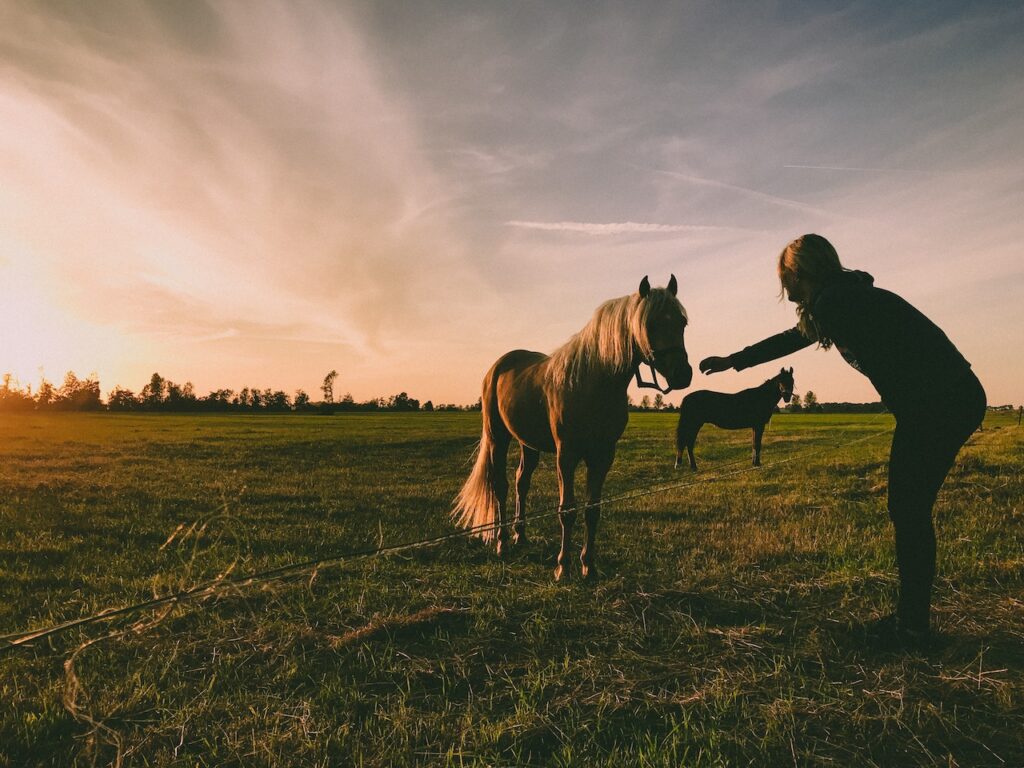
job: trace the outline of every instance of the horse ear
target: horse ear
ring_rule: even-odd
[[[645,276],[642,280],[639,286],[639,294],[641,299],[645,299],[650,293],[651,288],[649,281],[648,276]]]
[[[794,371],[793,367],[790,367],[788,372],[791,376],[792,375]]]
[[[676,296],[678,288],[676,278],[673,273],[670,277],[670,280],[668,284],[667,289],[672,296]]]

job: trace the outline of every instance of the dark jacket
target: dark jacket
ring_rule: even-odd
[[[810,300],[810,313],[823,336],[830,338],[846,360],[869,378],[888,408],[896,415],[920,409],[923,400],[932,400],[935,394],[947,389],[966,375],[971,366],[943,332],[923,314],[896,294],[876,287],[872,276],[862,271],[845,271],[821,288]],[[747,347],[731,356],[735,369],[740,370],[790,354],[814,343],[795,327]]]

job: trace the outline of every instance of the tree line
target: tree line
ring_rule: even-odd
[[[155,373],[139,392],[117,386],[103,399],[98,379],[94,374],[84,379],[69,371],[59,387],[44,379],[34,393],[31,386],[18,387],[10,373],[3,375],[0,385],[0,411],[217,412],[324,413],[395,411],[401,412],[466,411],[481,410],[480,400],[468,405],[449,403],[435,404],[429,400],[422,402],[403,391],[395,395],[356,401],[349,392],[336,401],[334,393],[337,371],[332,370],[325,377],[320,387],[322,398],[315,402],[302,388],[289,395],[286,391],[245,387],[240,390],[216,389],[203,396],[197,394],[191,382],[180,385]],[[802,396],[794,394],[790,403],[779,410],[786,413],[881,413],[886,411],[884,403],[819,402],[816,394],[810,389]],[[629,408],[633,411],[677,411],[677,407],[659,393],[652,398],[646,394],[637,404],[629,397]],[[990,406],[990,410],[1015,410],[1015,405]]]
[[[30,385],[23,388],[15,383],[11,374],[5,374],[0,385],[0,411],[98,411],[121,412],[322,413],[392,411],[458,411],[479,410],[480,402],[468,406],[449,403],[435,404],[429,400],[422,402],[405,392],[358,402],[348,393],[335,402],[333,386],[338,372],[330,371],[321,386],[322,399],[316,402],[301,388],[292,393],[268,388],[245,387],[239,390],[217,389],[199,396],[191,382],[179,384],[155,372],[138,393],[119,385],[109,392],[104,401],[98,379],[94,374],[82,379],[69,371],[59,387],[44,378],[35,392]]]

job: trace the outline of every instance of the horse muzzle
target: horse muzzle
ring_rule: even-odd
[[[671,349],[655,351],[651,363],[652,367],[665,378],[670,389],[675,390],[681,390],[689,386],[692,380],[693,372],[688,360],[688,356],[683,348],[675,348]]]

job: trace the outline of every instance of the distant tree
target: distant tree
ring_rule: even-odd
[[[194,407],[198,400],[195,391],[194,385],[190,382],[186,382],[181,389],[181,396],[186,405],[190,408]]]
[[[397,395],[392,396],[383,407],[390,410],[401,411],[417,411],[420,407],[419,401],[410,397],[406,392],[402,392]]]
[[[423,403],[422,410],[426,412],[430,412],[434,411],[434,406],[431,400],[427,400],[427,401]]]
[[[151,409],[156,409],[161,406],[165,397],[165,389],[166,381],[157,373],[153,373],[150,381],[141,391],[139,397],[144,407]]]
[[[198,406],[204,410],[213,411],[229,411],[233,406],[232,401],[236,394],[231,390],[227,389],[219,389],[210,392],[206,397],[200,398],[197,402]]]
[[[172,411],[179,411],[183,409],[184,404],[183,391],[181,386],[169,380],[165,380],[165,391],[166,395],[162,406],[167,410]]]
[[[800,412],[803,408],[800,395],[793,393],[789,406],[789,410],[792,412]]]
[[[662,410],[664,406],[664,399],[662,394],[660,393],[655,395],[653,402],[653,408],[656,410]]]
[[[56,406],[65,410],[97,410],[103,407],[98,382],[94,374],[85,379],[79,379],[73,371],[68,371],[65,376],[64,382],[57,394]]]
[[[308,409],[310,406],[310,397],[303,389],[297,389],[293,398],[294,407],[296,411],[302,411]]]
[[[126,411],[135,410],[139,405],[139,401],[131,390],[123,388],[119,386],[116,386],[108,395],[108,410],[113,411]]]
[[[2,386],[0,386],[0,408],[7,410],[29,410],[35,407],[35,403],[31,395],[31,389],[22,390],[18,385],[12,382],[12,374],[8,373],[3,376]]]
[[[286,411],[290,409],[291,403],[289,395],[283,391],[279,390],[270,393],[266,400],[270,409],[277,411]]]
[[[645,411],[650,409],[651,405],[651,400],[648,395],[644,395],[640,403],[640,409]]]
[[[43,378],[36,396],[36,402],[37,408],[46,409],[53,405],[57,398],[56,390],[52,384],[47,379]]]
[[[333,385],[338,375],[337,371],[332,369],[324,378],[321,388],[324,402],[329,403],[334,403],[334,396]]]
[[[818,404],[817,397],[813,391],[808,390],[805,394],[803,401],[803,408],[810,412],[817,410]]]

